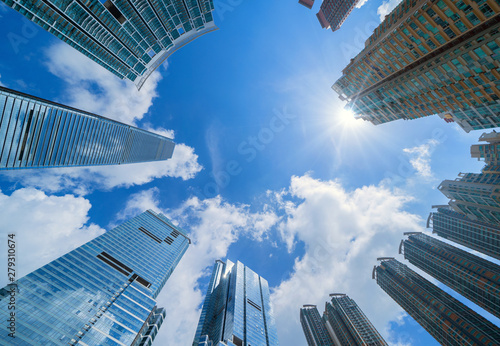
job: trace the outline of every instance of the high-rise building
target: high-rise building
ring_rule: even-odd
[[[190,244],[189,238],[161,214],[148,210],[25,276],[0,290],[0,318],[6,322],[11,316],[8,306],[14,296],[15,304],[15,345],[150,345],[165,317],[164,310],[157,307],[155,300]],[[13,339],[6,333],[0,333],[0,344],[9,345]]]
[[[469,219],[465,215],[452,210],[448,207],[439,207],[436,212],[430,213],[426,227],[432,227],[432,231],[439,236],[447,239],[500,260],[500,226],[476,221]]]
[[[336,294],[331,294],[331,302],[327,302],[325,306],[324,319],[329,332],[336,345],[345,345],[360,346],[364,345],[379,346],[386,346],[388,345],[353,299],[344,294]]]
[[[327,29],[331,28],[332,31],[335,31],[339,29],[359,1],[360,0],[324,0],[321,5],[320,10],[317,14],[317,17],[322,27]]]
[[[400,251],[404,254],[404,258],[417,267],[449,287],[496,316],[500,318],[500,266],[496,264],[462,250],[424,234],[411,234],[407,240],[402,241]]]
[[[333,346],[335,345],[330,336],[326,328],[325,322],[319,313],[315,305],[304,305],[300,310],[300,320],[305,337],[309,346]]]
[[[213,0],[184,0],[180,1],[162,0],[139,1],[135,0],[92,0],[80,1],[58,0],[1,0],[11,7],[107,69],[122,79],[130,79],[140,89],[150,74],[178,49],[206,33],[216,30],[212,15],[214,9]]]
[[[466,131],[496,127],[500,126],[500,47],[499,20],[500,4],[493,0],[482,0],[478,2],[471,0],[404,0],[390,13],[367,40],[364,49],[344,68],[342,77],[336,81],[332,87],[343,100],[348,100],[348,106],[359,118],[379,124],[399,119],[409,120],[437,114],[448,122],[455,122]]]
[[[266,280],[240,262],[234,263],[229,260],[225,263],[219,260],[214,265],[214,266],[204,302],[196,334],[192,346],[217,346],[221,345],[242,346],[258,345],[263,346],[278,346],[277,332],[271,304],[268,284]]]
[[[300,4],[310,9],[312,9],[312,8],[314,4],[314,0],[299,0],[299,4]]]
[[[11,169],[122,164],[164,160],[172,157],[174,146],[173,141],[163,136],[77,109],[52,102],[5,88],[0,86],[0,169]]]
[[[480,315],[419,275],[403,264],[394,259],[381,258],[382,262],[373,268],[373,276],[379,286],[439,342],[444,345],[497,345],[500,338],[500,329]]]
[[[484,133],[480,136],[479,141],[483,142],[487,142],[487,144],[479,144],[471,146],[471,157],[479,160],[483,160],[487,165],[495,165],[495,166],[500,164],[500,133],[494,131],[490,133]]]

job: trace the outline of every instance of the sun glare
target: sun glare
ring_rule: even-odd
[[[342,126],[351,128],[352,127],[356,127],[362,124],[363,120],[355,118],[355,114],[349,109],[344,108],[340,108],[336,113],[335,117],[339,124],[343,125]]]

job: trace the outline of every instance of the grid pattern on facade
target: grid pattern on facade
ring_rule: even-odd
[[[0,87],[0,169],[12,169],[46,167],[80,166],[120,164],[164,160],[171,158],[175,144],[168,138],[89,113],[37,98],[8,89]]]
[[[427,1],[405,0],[393,10],[367,41],[365,49],[344,69],[343,75],[332,87],[342,98],[349,100],[349,106],[357,116],[377,124],[400,119],[413,119],[438,113],[444,120],[455,121],[465,130],[492,128],[500,125],[500,75],[498,71],[500,64],[500,51],[499,20],[500,4],[495,0],[451,0]]]
[[[148,241],[148,236],[136,230],[143,225],[160,237],[170,233],[170,228],[165,227],[165,217],[152,211],[147,211],[21,278],[16,282],[19,290],[16,303],[17,329],[16,338],[20,345],[55,345],[64,344],[75,345],[79,343],[89,345],[115,345],[118,339],[123,344],[129,345],[147,335],[146,339],[152,340],[155,336],[149,328],[143,328],[145,323],[160,325],[149,318],[156,310],[156,297],[189,245],[188,239],[180,236],[173,245]],[[7,320],[9,311],[7,307],[9,297],[0,293],[0,318]],[[10,344],[11,340],[6,333],[0,333],[0,344]],[[0,291],[8,291],[8,286]]]
[[[404,257],[411,263],[470,300],[496,316],[500,318],[500,266],[479,257],[423,234],[411,235],[408,239],[404,241]]]
[[[237,263],[217,261],[214,266],[212,275],[204,302],[193,346],[204,345],[211,343],[217,344],[220,342],[231,343],[235,345],[262,345],[273,346],[278,345],[277,335],[273,312],[271,307],[269,289],[267,281],[238,261]]]
[[[500,329],[496,326],[448,294],[396,260],[392,259],[381,263],[375,270],[377,284],[440,343],[446,345],[496,345],[500,337]]]
[[[334,344],[319,313],[315,305],[308,307],[304,307],[300,309],[300,320],[304,334],[309,346],[333,346]]]
[[[112,1],[88,0],[71,1],[67,0],[1,0],[14,9],[104,67],[119,77],[131,80],[140,88],[148,76],[174,51],[205,33],[215,30],[212,14],[214,7],[212,0],[152,0],[148,1],[134,0],[116,0]]]
[[[500,260],[500,228],[493,226],[495,225],[475,221],[468,219],[465,215],[446,208],[438,208],[437,212],[431,213],[430,218],[432,222],[431,226],[433,230],[437,235],[493,257]]]
[[[323,17],[327,23],[328,22],[330,28],[334,31],[338,30],[347,18],[356,5],[360,0],[324,0],[321,5],[320,9],[320,13],[318,13],[318,17],[324,28],[325,26],[322,22]]]

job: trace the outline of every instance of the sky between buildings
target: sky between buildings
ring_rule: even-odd
[[[399,2],[370,0],[355,9],[339,31],[322,30],[316,18],[320,0],[311,11],[293,1],[215,0],[215,21],[220,30],[197,39],[171,56],[150,78],[139,93],[132,83],[118,78],[4,5],[0,5],[0,83],[10,88],[78,108],[174,137],[177,144],[171,161],[106,167],[13,171],[0,174],[0,234],[5,241],[7,233],[16,232],[18,239],[18,275],[28,273],[148,208],[161,212],[188,231],[193,242],[158,299],[160,306],[166,306],[167,318],[157,338],[159,345],[191,345],[212,266],[216,259],[240,260],[269,281],[281,345],[307,345],[299,323],[299,308],[304,304],[317,304],[321,313],[329,292],[348,292],[391,345],[432,345],[437,343],[376,285],[370,274],[378,256],[396,256],[403,231],[425,231],[425,221],[432,205],[448,203],[445,197],[435,189],[443,179],[453,179],[461,172],[479,172],[483,164],[470,158],[470,145],[476,143],[482,132],[464,133],[458,126],[433,117],[411,121],[398,121],[378,126],[353,119],[331,88],[347,63],[362,49],[364,42],[383,17]],[[500,323],[475,305],[460,299],[495,323]],[[0,284],[6,284],[5,267],[0,272]],[[0,261],[6,262],[6,251],[0,253]]]

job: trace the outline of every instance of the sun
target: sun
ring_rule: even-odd
[[[360,119],[357,119],[353,111],[347,108],[339,108],[335,114],[336,122],[344,127],[346,127],[351,128],[360,126],[364,122]]]

